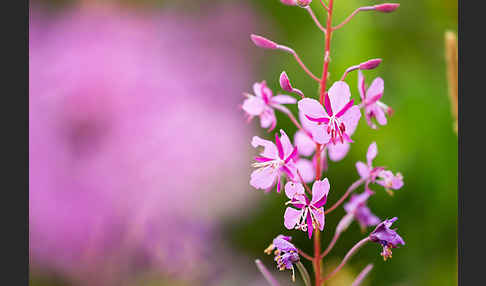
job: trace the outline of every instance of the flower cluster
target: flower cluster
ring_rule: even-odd
[[[340,24],[333,27],[330,20],[333,12],[333,0],[320,2],[328,17],[326,27],[320,24],[310,5],[312,0],[280,0],[284,4],[290,6],[299,6],[307,11],[316,25],[323,33],[326,40],[322,76],[318,77],[308,69],[293,49],[258,35],[251,35],[251,39],[256,46],[271,50],[279,50],[292,54],[306,74],[319,84],[319,98],[307,97],[301,90],[294,87],[285,71],[280,74],[279,83],[282,91],[296,96],[281,94],[274,96],[272,89],[267,86],[266,81],[257,82],[253,86],[254,95],[246,94],[242,107],[248,118],[259,117],[261,127],[272,131],[277,125],[275,112],[279,111],[286,115],[297,128],[292,141],[284,130],[276,134],[273,142],[254,135],[250,144],[254,147],[264,147],[253,164],[256,169],[251,173],[250,186],[270,192],[276,184],[277,194],[282,190],[282,179],[286,178],[285,193],[288,199],[283,217],[283,223],[286,229],[305,231],[309,239],[314,238],[314,256],[308,255],[290,242],[290,236],[278,235],[264,252],[270,254],[274,251],[277,268],[281,270],[290,269],[294,274],[294,263],[299,270],[306,285],[311,285],[308,273],[299,261],[301,257],[311,260],[314,266],[314,279],[317,286],[337,273],[353,254],[369,241],[379,243],[383,248],[382,255],[385,260],[391,257],[391,249],[406,243],[390,226],[397,218],[381,221],[367,205],[375,192],[369,188],[371,184],[382,185],[389,194],[403,187],[403,176],[399,173],[395,173],[382,166],[374,167],[372,163],[378,152],[376,142],[371,143],[366,154],[366,163],[358,161],[356,166],[359,177],[333,205],[324,209],[331,189],[329,179],[323,176],[323,172],[327,172],[328,166],[327,158],[334,162],[342,160],[348,153],[354,141],[352,137],[360,121],[362,112],[367,123],[373,129],[377,129],[377,124],[382,126],[388,123],[387,117],[392,115],[392,109],[381,101],[384,93],[384,80],[377,76],[368,88],[365,83],[364,71],[375,69],[383,62],[379,58],[367,60],[346,69],[342,77],[326,89],[329,75],[328,71],[331,49],[330,42],[331,34],[351,20],[357,14],[363,11],[392,12],[398,8],[400,4],[388,3],[360,7]],[[368,227],[376,226],[375,230],[351,248],[339,266],[326,277],[320,276],[320,265],[322,258],[329,253],[340,236],[355,219],[364,233]],[[320,232],[324,231],[326,215],[342,204],[346,213],[338,224],[333,238],[328,247],[320,254]],[[347,75],[354,70],[358,72],[358,91],[360,103],[356,103],[346,79]],[[299,111],[298,120],[288,108],[293,105]],[[358,194],[351,194],[361,186],[364,186],[364,191]],[[268,278],[270,273],[265,270],[263,274]],[[275,279],[270,279],[272,286],[276,284]],[[258,267],[263,269],[260,261]],[[312,183],[312,189],[307,185]],[[350,200],[344,203],[350,195]]]

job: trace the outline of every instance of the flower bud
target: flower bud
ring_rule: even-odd
[[[264,37],[253,34],[251,35],[251,39],[255,45],[262,48],[271,49],[277,49],[278,47],[278,45],[276,43],[265,38]]]
[[[283,71],[280,76],[279,82],[281,87],[284,91],[291,92],[293,91],[293,89],[291,85],[290,81],[285,71]]]
[[[303,8],[305,8],[313,1],[311,0],[297,0],[297,5]]]
[[[281,3],[285,5],[293,6],[297,5],[297,0],[280,0]]]
[[[362,70],[370,70],[375,68],[378,67],[382,60],[378,58],[376,59],[372,59],[362,63],[359,65],[359,69]]]
[[[401,4],[395,3],[382,3],[384,4],[375,5],[374,7],[376,11],[385,12],[383,13],[388,13],[393,11],[397,9],[400,5]]]

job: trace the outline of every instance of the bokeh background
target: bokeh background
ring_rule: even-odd
[[[80,1],[54,0],[32,0],[29,37],[30,59],[30,148],[30,253],[31,285],[266,285],[252,262],[260,257],[268,268],[275,269],[273,259],[264,255],[263,250],[278,233],[291,234],[302,249],[310,251],[312,246],[303,234],[288,232],[283,226],[284,196],[255,191],[248,184],[251,157],[254,153],[249,144],[252,135],[269,136],[254,123],[246,124],[241,110],[242,92],[250,92],[252,83],[265,79],[274,90],[278,90],[278,75],[285,69],[294,85],[308,95],[317,96],[317,88],[288,54],[256,49],[248,39],[251,32],[266,36],[297,51],[309,68],[317,74],[321,72],[324,40],[304,9],[282,5],[278,0]],[[394,251],[392,260],[384,262],[376,245],[368,245],[327,285],[348,285],[368,262],[376,265],[366,280],[366,285],[457,285],[457,136],[454,132],[446,79],[444,31],[457,31],[457,1],[448,0],[400,1],[401,7],[393,14],[361,13],[332,36],[331,82],[337,80],[347,67],[371,58],[383,58],[380,68],[366,73],[367,82],[380,75],[385,81],[384,101],[396,111],[387,125],[373,131],[361,119],[348,157],[337,163],[331,163],[326,175],[331,181],[330,203],[334,202],[357,177],[354,162],[364,159],[368,145],[377,141],[379,153],[375,163],[403,173],[405,186],[392,197],[380,191],[369,202],[371,209],[381,218],[398,216],[397,228],[407,245]],[[363,235],[354,222],[324,262],[324,269],[331,269]],[[365,0],[335,1],[334,23],[338,23],[358,7],[381,2]],[[334,229],[344,210],[340,208],[327,217],[323,241],[329,242]],[[278,114],[279,126],[293,134],[295,130],[288,119]],[[357,99],[357,76],[354,72],[347,77],[353,96]],[[312,6],[321,20],[326,18],[317,0]],[[275,274],[289,285],[289,272]]]

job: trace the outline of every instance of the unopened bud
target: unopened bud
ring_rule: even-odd
[[[362,70],[370,70],[375,68],[379,66],[382,61],[382,60],[378,58],[376,59],[372,59],[362,63],[359,65],[359,69]]]
[[[374,6],[376,11],[378,11],[388,13],[393,11],[397,9],[400,5],[401,4],[395,3],[384,3],[382,4],[376,5]]]
[[[310,2],[311,4],[312,0],[297,0],[297,5],[303,8],[305,8],[310,5]]]
[[[336,232],[339,233],[341,233],[347,229],[353,220],[354,216],[351,214],[346,214],[339,222],[336,228]]]
[[[281,87],[284,91],[291,92],[293,91],[293,89],[291,85],[290,81],[285,71],[283,71],[280,76],[279,82]]]
[[[297,0],[280,0],[282,4],[289,5],[289,6],[293,6],[297,5]]]
[[[251,37],[251,39],[255,45],[262,48],[273,49],[277,49],[278,47],[278,45],[276,43],[261,36],[256,35],[252,34]]]

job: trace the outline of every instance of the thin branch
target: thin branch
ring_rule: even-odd
[[[329,279],[335,275],[335,274],[341,270],[341,269],[356,252],[364,245],[369,241],[370,241],[370,238],[367,236],[351,248],[345,256],[341,263],[329,274],[324,278],[323,277],[322,281],[325,281]]]
[[[328,11],[329,11],[329,8],[328,7],[323,0],[320,0],[320,2],[324,8]]]
[[[325,34],[326,34],[326,30],[321,24],[314,13],[311,7],[309,6],[308,6],[304,9],[306,9],[315,23],[318,28]]]
[[[340,28],[349,22],[355,15],[361,11],[368,11],[376,9],[372,6],[364,6],[366,7],[362,7],[358,8],[343,21],[343,22],[336,26],[331,29],[334,31]]]
[[[347,190],[345,193],[335,204],[325,211],[325,215],[329,213],[338,207],[350,194],[362,184],[366,181],[366,178],[362,178],[352,184]]]
[[[368,264],[360,273],[354,281],[351,286],[359,286],[364,279],[367,275],[372,269],[373,268],[373,264]]]
[[[286,106],[279,105],[275,105],[274,108],[277,109],[287,115],[294,124],[298,129],[302,130],[307,133],[299,123],[295,117],[290,110],[285,107]]]
[[[296,60],[302,68],[309,76],[315,80],[315,81],[320,82],[320,79],[316,76],[307,68],[298,55],[294,50],[288,47],[280,45],[278,45],[278,49],[280,49],[289,53],[293,55]]]
[[[259,259],[256,259],[255,262],[259,270],[265,278],[268,283],[272,286],[280,286],[280,285],[275,278],[268,270]]]
[[[340,237],[341,232],[336,231],[333,237],[331,242],[330,243],[323,253],[320,255],[320,259],[322,259],[331,251],[339,237]]]
[[[314,259],[313,257],[303,251],[299,249],[298,250],[299,255],[300,255],[305,258],[311,261],[315,260]]]

